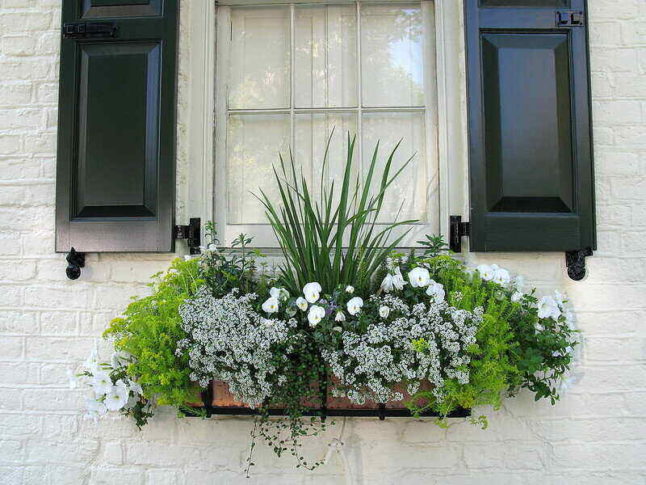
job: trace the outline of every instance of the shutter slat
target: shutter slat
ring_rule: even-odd
[[[586,26],[559,28],[556,21],[561,2],[554,0],[499,0],[493,1],[465,0],[468,94],[471,214],[470,249],[476,251],[567,251],[596,247],[593,172],[590,127],[590,97]],[[585,0],[570,0],[568,10],[586,11]]]
[[[90,22],[114,22],[117,28],[115,37],[63,37],[61,47],[57,177],[57,218],[56,251],[67,252],[72,247],[81,252],[145,251],[164,252],[173,250],[173,238],[175,183],[175,113],[176,91],[177,0],[84,0],[63,0],[63,24]]]

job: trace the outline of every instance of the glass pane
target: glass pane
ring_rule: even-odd
[[[423,77],[423,21],[421,8],[413,6],[408,7],[381,5],[366,6],[362,7],[361,30],[362,57],[361,61],[363,88],[363,106],[424,106]]]
[[[243,224],[266,223],[263,206],[251,193],[260,194],[260,187],[274,202],[280,199],[275,185],[272,165],[279,163],[278,153],[288,153],[290,133],[289,115],[231,115],[229,119],[228,132],[227,183],[228,200],[227,209],[228,213],[227,217],[230,224]]]
[[[230,86],[228,98],[229,108],[236,109],[282,108],[289,107],[290,89],[289,67],[290,61],[290,15],[288,7],[272,8],[240,8],[231,10],[231,19]]]
[[[380,144],[377,165],[379,174],[388,157],[401,138],[402,142],[394,157],[391,171],[393,175],[414,154],[414,158],[389,188],[379,221],[390,222],[416,219],[423,222],[427,221],[428,192],[430,184],[427,166],[426,147],[424,129],[424,113],[366,113],[363,118],[363,161],[364,171],[369,165],[378,140]]]
[[[303,172],[317,200],[320,196],[322,184],[330,184],[334,181],[334,192],[338,195],[343,176],[347,154],[347,141],[348,133],[352,136],[357,132],[357,122],[355,113],[321,113],[319,114],[301,114],[296,116],[295,134],[296,142],[295,161],[303,167]],[[333,131],[325,173],[323,173],[323,162],[327,141]],[[355,158],[355,166],[358,172],[359,164],[358,159]],[[355,149],[355,156],[358,157],[358,143]]]
[[[327,7],[296,7],[295,12],[295,103],[297,107],[352,107],[357,105],[357,74],[356,47],[357,37],[356,10],[354,6],[331,6]]]

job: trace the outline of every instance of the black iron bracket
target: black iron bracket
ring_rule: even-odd
[[[66,269],[66,274],[69,279],[74,280],[78,279],[81,274],[81,270],[85,265],[85,253],[81,252],[78,252],[72,247],[66,258],[68,265]]]
[[[594,254],[591,248],[586,248],[579,250],[567,251],[565,256],[568,276],[575,281],[580,281],[586,276],[586,264],[585,258]]]
[[[200,218],[191,218],[189,221],[189,225],[176,225],[174,228],[174,238],[177,239],[186,240],[189,248],[190,254],[195,255],[200,254],[201,236],[201,222]]]
[[[458,254],[462,252],[462,237],[468,237],[470,234],[470,222],[462,222],[462,216],[450,216],[450,225],[449,246],[451,251]]]

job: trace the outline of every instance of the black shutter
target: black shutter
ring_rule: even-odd
[[[178,0],[63,0],[58,136],[56,231],[56,251],[67,252],[72,247],[81,252],[133,251],[165,252],[173,250],[173,238],[175,183],[175,131],[176,65]]]
[[[470,248],[475,251],[567,251],[596,247],[587,32],[586,0],[465,0],[469,126],[471,207]]]

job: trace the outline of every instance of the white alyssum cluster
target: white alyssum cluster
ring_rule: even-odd
[[[254,407],[259,406],[265,400],[270,397],[275,386],[284,382],[285,376],[277,375],[278,369],[276,359],[287,359],[290,340],[293,336],[297,323],[296,319],[283,320],[267,318],[254,310],[252,304],[258,297],[253,293],[240,296],[237,289],[222,298],[215,298],[205,288],[180,308],[183,328],[189,337],[179,342],[177,353],[187,353],[192,372],[190,377],[204,387],[213,379],[225,381],[236,398]]]
[[[340,382],[341,393],[359,405],[370,399],[377,402],[399,401],[404,398],[403,394],[394,389],[395,385],[407,381],[413,381],[407,391],[414,394],[419,388],[419,382],[427,380],[433,385],[435,396],[441,400],[446,379],[456,379],[461,383],[469,383],[469,373],[463,369],[470,363],[467,347],[475,342],[475,336],[482,319],[482,308],[472,313],[451,307],[445,302],[433,298],[429,302],[412,305],[393,295],[387,295],[383,297],[374,296],[369,300],[379,309],[381,320],[368,326],[366,332],[360,333],[349,330],[342,331],[340,348],[324,349],[322,353],[336,379]],[[413,346],[413,341],[424,341],[425,350],[421,351]],[[394,317],[387,322],[388,315]]]

